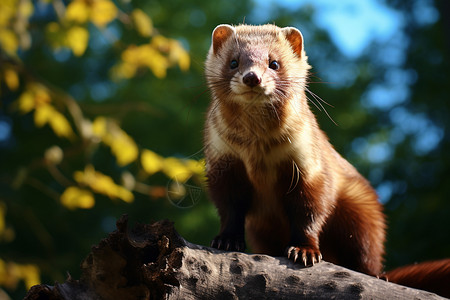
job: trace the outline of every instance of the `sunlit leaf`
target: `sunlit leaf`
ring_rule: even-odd
[[[138,156],[138,148],[136,144],[132,138],[122,131],[120,134],[114,137],[109,145],[110,145],[112,153],[116,156],[117,162],[119,166],[124,166],[136,160]]]
[[[124,166],[134,161],[138,158],[138,148],[134,140],[125,132],[114,122],[104,117],[97,117],[94,121],[92,125],[92,131],[95,136],[101,138],[102,142],[109,146],[113,155],[116,157],[119,166]]]
[[[158,60],[152,60],[152,61],[149,65],[149,67],[152,71],[155,76],[161,79],[166,77],[167,71],[168,66],[165,64],[166,60],[165,57],[164,59]],[[163,58],[163,56],[160,57]]]
[[[189,54],[185,51],[183,51],[179,54],[178,59],[178,63],[179,67],[182,71],[186,71],[189,69],[190,65],[190,58]]]
[[[60,198],[62,204],[66,207],[70,209],[78,209],[76,208],[89,209],[95,205],[95,201],[94,197],[90,191],[86,190],[73,186],[67,188],[63,193]]]
[[[70,28],[67,32],[66,40],[65,41],[68,47],[73,51],[74,55],[79,56],[83,55],[86,49],[88,44],[89,34],[88,30],[86,28],[78,26],[75,26]]]
[[[112,21],[117,17],[118,10],[114,3],[108,0],[97,0],[92,3],[92,5],[90,19],[95,25],[99,27],[103,27]]]
[[[169,157],[164,159],[163,164],[163,172],[170,178],[180,182],[184,182],[193,175],[192,174],[192,173],[183,162],[178,159],[173,157]]]
[[[29,91],[24,91],[20,96],[18,100],[18,108],[21,113],[25,114],[33,110],[35,107],[34,94]]]
[[[107,196],[113,199],[118,198],[126,202],[131,202],[134,200],[134,196],[132,192],[121,186],[115,183],[112,178],[97,171],[96,171],[92,165],[87,165],[83,173],[82,171],[78,171],[74,173],[74,178],[78,183],[83,184],[90,187],[93,191]]]
[[[138,65],[140,60],[141,59],[137,57],[137,55],[139,52],[139,47],[135,45],[130,45],[121,53],[121,57],[122,61],[123,61],[130,64]]]
[[[188,170],[195,174],[199,175],[203,175],[205,172],[205,160],[201,160],[197,161],[197,160],[190,159],[185,162],[185,163]]]
[[[126,188],[119,186],[117,188],[117,197],[128,203],[130,203],[134,201],[134,197],[133,193],[126,189]]]
[[[54,110],[51,117],[49,121],[49,123],[52,129],[57,136],[62,137],[69,138],[69,139],[74,137],[74,132],[73,134],[72,128],[69,122],[65,117],[64,115],[59,112],[55,110]]]
[[[53,117],[55,113],[55,109],[50,105],[39,105],[41,106],[37,106],[34,115],[34,122],[37,127],[42,127],[49,122],[49,120]]]
[[[26,265],[22,265],[20,266],[21,276],[23,279],[25,283],[26,288],[29,289],[33,286],[39,284],[40,284],[40,273],[39,269],[36,265],[28,264]]]
[[[24,1],[19,1],[18,10],[18,15],[19,13],[21,17],[24,18],[28,19],[33,13],[34,12],[34,8],[33,3],[29,0],[22,0]]]
[[[23,265],[12,262],[6,262],[0,258],[0,285],[12,289],[16,288],[20,280],[24,281],[27,289],[31,288],[32,286],[40,283],[40,273],[39,269],[36,265],[28,264]]]
[[[19,79],[18,75],[16,71],[10,68],[7,68],[4,72],[4,79],[6,84],[10,90],[14,91],[18,89],[19,85]]]
[[[186,51],[181,45],[178,41],[173,40],[171,43],[169,59],[175,63],[177,63],[180,68],[182,71],[186,71],[189,69],[190,65],[190,57],[188,53]]]
[[[6,26],[9,24],[10,18],[11,20],[14,16],[16,12],[16,7],[17,5],[16,0],[4,0],[0,1],[0,27]]]
[[[160,51],[164,52],[168,52],[170,47],[170,39],[167,38],[161,35],[157,35],[152,39],[151,44],[154,48],[159,50]]]
[[[155,49],[151,46],[146,46],[145,48],[141,48],[140,58],[141,58],[140,64],[141,63],[149,68],[153,73],[157,77],[161,79],[165,77],[169,66],[168,59]]]
[[[156,77],[160,78],[164,78],[166,75],[167,69],[169,66],[168,58],[164,56],[157,50],[153,44],[146,44],[138,46],[130,46],[122,53],[121,57],[124,62],[137,67],[147,67],[153,72]]]
[[[101,116],[99,116],[93,121],[92,126],[92,131],[95,136],[102,138],[106,133],[106,118]]]
[[[141,163],[143,168],[145,172],[151,175],[162,170],[163,164],[163,158],[157,154],[152,151],[145,149],[144,149],[141,154]]]
[[[43,86],[39,84],[34,84],[31,86],[31,90],[32,90],[34,94],[34,99],[36,107],[37,106],[42,105],[46,105],[50,103],[51,102],[51,98],[48,89]]]
[[[150,37],[153,31],[153,24],[149,16],[146,14],[140,9],[134,9],[131,14],[131,16],[134,22],[136,28],[139,34],[145,37]]]
[[[0,47],[9,54],[13,55],[17,52],[19,45],[19,41],[16,35],[11,30],[5,29],[1,29],[0,27]]]
[[[80,0],[76,0],[71,2],[67,5],[65,16],[68,21],[72,21],[83,24],[87,22],[89,18],[90,11],[90,7],[88,6],[87,2]]]

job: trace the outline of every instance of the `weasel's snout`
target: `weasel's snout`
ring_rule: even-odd
[[[261,77],[256,74],[255,72],[251,71],[249,72],[243,76],[243,83],[248,86],[250,87],[254,87],[259,85],[261,82]]]

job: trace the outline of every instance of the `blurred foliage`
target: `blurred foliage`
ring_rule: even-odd
[[[422,0],[407,1],[387,0],[378,2],[397,12],[403,23],[398,33],[389,40],[373,41],[359,57],[346,57],[332,41],[330,32],[316,24],[317,6],[310,4],[295,10],[273,3],[262,12],[252,1],[209,1],[73,0],[5,0],[0,3],[0,286],[13,298],[22,298],[27,287],[38,282],[51,283],[64,281],[67,271],[77,279],[80,263],[92,246],[114,228],[115,221],[122,213],[128,213],[132,221],[145,222],[166,218],[173,220],[179,232],[191,242],[206,244],[217,232],[219,225],[215,210],[206,198],[203,185],[202,128],[209,95],[203,77],[203,62],[208,50],[212,28],[221,23],[275,23],[280,26],[297,26],[304,33],[306,50],[313,68],[310,89],[334,107],[311,106],[335,147],[367,177],[378,190],[389,220],[386,262],[387,268],[450,255],[450,206],[448,202],[449,136],[445,129],[449,124],[446,86],[449,78],[449,22],[442,17],[449,13],[449,5]],[[423,22],[424,3],[438,12],[438,19]],[[328,119],[325,108],[338,126]]]

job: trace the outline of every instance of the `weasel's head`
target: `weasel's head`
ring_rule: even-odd
[[[303,48],[303,37],[298,29],[291,27],[280,28],[273,25],[252,26],[248,25],[242,25],[234,27],[229,25],[219,25],[214,30],[212,36],[212,42],[206,62],[206,78],[215,98],[221,100],[257,105],[278,102],[284,103],[299,91],[305,89],[307,73],[310,67],[307,62],[307,58]]]

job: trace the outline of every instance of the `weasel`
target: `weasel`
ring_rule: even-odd
[[[338,154],[319,127],[315,117],[308,105],[306,94],[309,65],[304,51],[302,34],[294,27],[280,28],[274,25],[253,26],[245,25],[236,26],[220,25],[213,30],[212,43],[205,65],[206,79],[212,94],[212,99],[207,115],[204,134],[206,168],[210,197],[217,207],[221,222],[220,232],[212,241],[212,247],[233,251],[245,251],[245,234],[253,252],[279,256],[284,253],[295,262],[312,265],[324,259],[348,268],[378,277],[382,268],[386,227],[384,215],[376,193],[367,180],[348,162]],[[413,287],[422,288],[449,297],[450,259],[400,268],[380,275],[387,280]]]
[[[234,26],[220,25],[213,30],[212,43],[205,65],[206,79],[212,94],[212,100],[207,114],[204,135],[206,169],[210,196],[217,208],[221,223],[220,231],[211,244],[216,248],[237,251],[245,251],[245,235],[253,252],[277,256],[287,253],[288,257],[305,265],[313,265],[323,259],[371,275],[380,274],[383,261],[385,234],[385,218],[376,193],[367,180],[333,148],[324,132],[320,130],[305,93],[309,68],[301,32],[293,27],[280,28],[274,25],[251,26],[247,25]]]

